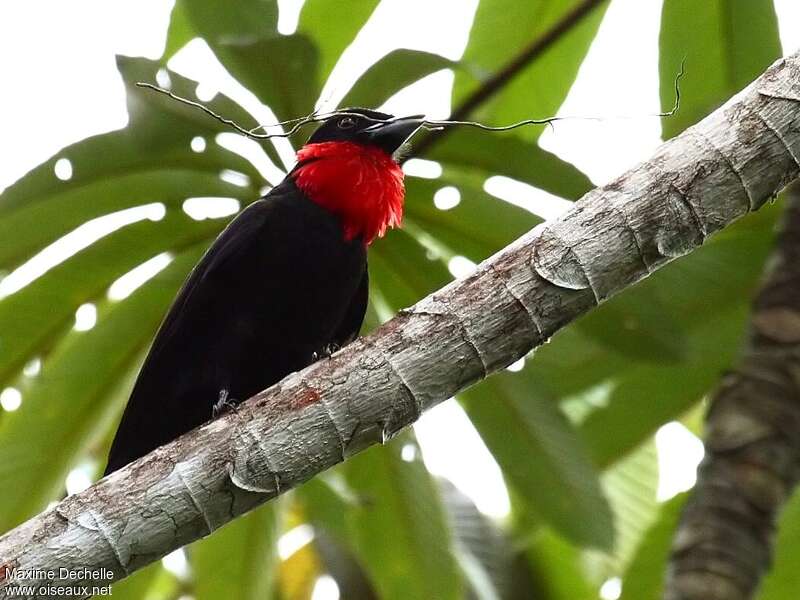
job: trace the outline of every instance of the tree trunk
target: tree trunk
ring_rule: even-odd
[[[754,303],[748,340],[738,367],[724,377],[712,400],[707,419],[706,456],[699,471],[698,482],[685,508],[674,541],[665,594],[665,600],[745,600],[752,597],[759,581],[770,562],[775,519],[797,482],[800,470],[800,183],[795,183],[790,191],[783,231],[763,285]]]

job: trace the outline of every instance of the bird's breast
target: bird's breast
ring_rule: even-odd
[[[387,154],[380,149],[349,142],[324,142],[305,146],[298,153],[299,167],[294,170],[295,183],[309,199],[339,217],[345,239],[350,240],[360,237],[367,244],[384,235],[388,228],[400,226],[402,219],[404,195],[403,172],[399,165]]]

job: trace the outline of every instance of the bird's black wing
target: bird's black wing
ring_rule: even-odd
[[[230,224],[193,269],[173,302],[158,331],[140,371],[117,431],[109,453],[106,473],[114,471],[179,434],[181,428],[174,411],[170,411],[169,422],[165,422],[163,414],[159,414],[163,402],[169,403],[181,390],[177,380],[195,375],[175,372],[173,381],[167,380],[167,370],[177,366],[177,354],[182,343],[177,337],[186,335],[190,328],[194,328],[198,343],[208,342],[207,321],[201,317],[203,312],[209,312],[209,299],[202,292],[204,284],[215,271],[236,260],[237,255],[244,255],[257,239],[273,208],[262,200],[250,206]],[[191,407],[185,416],[186,423],[195,420]]]
[[[223,390],[233,401],[241,401],[310,363],[317,352],[336,342],[337,331],[347,318],[365,271],[366,256],[363,244],[343,241],[340,223],[324,209],[310,202],[290,183],[275,187],[267,197],[249,206],[224,230],[191,273],[164,320],[137,379],[111,449],[106,473],[111,472],[208,420]]]
[[[336,346],[340,348],[346,345],[355,339],[358,335],[364,320],[368,304],[369,282],[368,271],[366,267],[357,290],[342,321],[339,325],[333,338]]]
[[[204,255],[200,261],[192,270],[169,310],[158,331],[142,369],[142,373],[146,370],[148,363],[157,361],[161,352],[168,344],[173,335],[182,329],[182,325],[190,318],[191,312],[187,310],[190,306],[196,293],[213,274],[225,269],[227,264],[235,262],[248,254],[257,242],[268,243],[268,239],[264,239],[269,232],[263,230],[275,206],[261,199],[244,210],[220,236]],[[204,303],[202,299],[197,299],[195,309]]]

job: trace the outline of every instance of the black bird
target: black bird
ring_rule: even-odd
[[[390,227],[400,226],[404,197],[403,174],[393,154],[423,124],[419,117],[400,118],[367,109],[347,109],[348,115],[337,115],[324,122],[297,153],[298,163],[280,184],[240,213],[218,237],[188,277],[161,326],[139,374],[111,448],[105,473],[109,474],[206,421],[227,405],[235,405],[358,336],[368,301],[367,246]]]

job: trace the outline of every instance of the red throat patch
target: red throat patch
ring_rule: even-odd
[[[344,141],[310,143],[299,150],[297,156],[300,166],[293,171],[296,184],[312,201],[332,212],[341,219],[345,239],[351,240],[359,236],[369,245],[376,237],[382,237],[388,228],[400,226],[403,213],[404,189],[402,168],[382,149]]]

